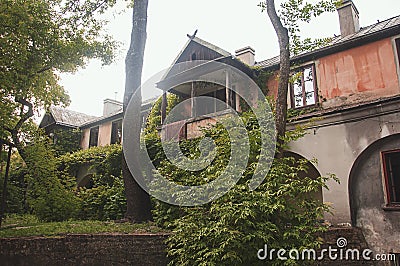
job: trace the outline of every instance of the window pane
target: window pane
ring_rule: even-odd
[[[307,92],[306,95],[306,104],[308,105],[312,105],[316,103],[315,98],[314,92],[313,91],[311,92]]]
[[[387,187],[388,196],[388,202],[394,204],[400,204],[400,152],[389,152],[384,154],[385,168],[385,175]]]
[[[111,140],[111,144],[119,144],[121,143],[122,135],[122,120],[120,120],[112,123]]]
[[[306,103],[308,105],[312,105],[316,103],[315,94],[314,82],[313,73],[312,67],[308,67],[304,69],[304,83]]]
[[[90,131],[89,143],[89,147],[93,147],[98,145],[99,129],[99,127],[94,127],[96,128],[91,128]]]
[[[295,79],[293,85],[294,101],[295,107],[302,107],[303,105],[303,96],[302,77],[302,72],[297,72],[295,75]]]

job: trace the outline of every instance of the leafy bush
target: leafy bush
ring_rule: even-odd
[[[121,173],[122,145],[114,145],[103,147],[94,147],[87,150],[81,150],[71,153],[67,152],[56,158],[55,146],[48,138],[39,133],[26,148],[26,163],[22,160],[18,153],[13,154],[7,196],[7,213],[34,213],[40,219],[44,221],[60,221],[73,218],[84,219],[109,220],[122,218],[126,208],[123,183]],[[77,181],[76,177],[79,170],[86,165],[90,165],[92,188],[77,188]],[[1,185],[4,180],[0,179]],[[0,187],[0,196],[2,191]]]
[[[26,193],[27,185],[24,178],[28,170],[24,166],[22,160],[17,153],[13,153],[11,158],[11,162],[8,182],[7,186],[6,205],[5,213],[17,213],[21,214],[27,211],[26,197]],[[2,198],[3,191],[4,177],[3,173],[0,177],[0,198]],[[4,163],[4,169],[5,167],[5,161]]]
[[[53,142],[53,147],[55,151],[57,156],[63,155],[67,153],[71,153],[79,150],[80,149],[80,145],[81,135],[82,134],[81,130],[77,129],[70,129],[64,128],[66,129],[59,129],[55,130],[52,132],[53,136],[52,138]]]
[[[64,179],[65,184],[76,185],[76,175],[80,168],[90,164],[91,182],[91,187],[86,188],[82,187],[78,188],[77,196],[80,202],[77,218],[82,219],[107,220],[118,219],[122,218],[126,209],[126,202],[122,177],[121,163],[122,161],[122,146],[117,144],[103,147],[93,147],[89,149],[66,154],[60,157],[58,167],[59,172],[63,181]]]
[[[270,170],[265,176],[264,182],[254,191],[250,191],[248,185],[257,165],[260,146],[260,130],[253,114],[245,113],[242,117],[249,135],[250,145],[250,155],[247,167],[241,179],[229,192],[220,198],[208,204],[196,207],[183,207],[173,206],[156,201],[154,215],[155,220],[159,226],[171,228],[174,233],[168,239],[168,255],[171,260],[171,265],[262,265],[266,263],[257,259],[257,251],[267,244],[269,249],[296,249],[314,248],[320,244],[315,234],[326,229],[319,221],[323,218],[324,212],[329,211],[328,207],[311,195],[322,187],[326,187],[326,181],[334,176],[313,178],[307,176],[309,161],[304,159],[296,159],[292,157],[275,158]],[[217,147],[217,153],[216,157],[210,166],[203,170],[195,172],[185,171],[173,165],[168,160],[160,160],[158,170],[163,176],[179,184],[194,185],[204,184],[217,178],[225,168],[230,157],[230,137],[222,125],[218,124],[212,128],[205,130],[205,135],[214,139]],[[182,152],[196,157],[198,140],[182,141],[180,145]],[[288,133],[285,139],[287,143],[304,135],[302,129]],[[270,265],[295,264],[295,261],[269,261]],[[161,149],[152,159],[157,160],[163,157]],[[148,147],[155,149],[159,144],[149,142]],[[149,141],[153,135],[148,135]]]
[[[80,219],[103,220],[114,220],[123,218],[124,213],[126,209],[126,200],[124,194],[124,189],[123,185],[122,180],[118,180],[113,186],[103,185],[97,186],[90,189],[84,188],[79,188],[78,196],[81,201],[80,210],[78,216]]]
[[[27,165],[27,174],[26,178],[28,185],[28,205],[32,208],[33,212],[40,220],[49,221],[62,221],[74,217],[76,212],[78,203],[77,199],[71,190],[67,189],[63,185],[57,175],[57,161],[54,155],[54,151],[50,146],[47,138],[41,137],[36,137],[33,144],[27,146],[26,151],[27,157],[25,161]]]

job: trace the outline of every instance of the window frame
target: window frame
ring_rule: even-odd
[[[89,148],[92,147],[97,147],[99,143],[99,126],[96,126],[89,129]],[[96,133],[97,137],[95,141],[95,144],[93,144],[92,140],[92,136],[93,132],[94,132],[97,131]]]
[[[400,81],[400,35],[397,36],[393,37],[392,41],[394,53],[396,64],[397,74]]]
[[[111,122],[111,131],[110,140],[110,144],[121,144],[122,142],[122,119],[118,119],[120,120],[115,120]],[[120,136],[118,135],[119,129],[119,124],[121,129],[120,133]],[[117,135],[118,136],[114,136],[114,133],[118,134]],[[118,125],[117,127],[114,127],[114,125]],[[116,130],[113,129],[117,128],[116,129]]]
[[[290,100],[291,108],[294,109],[300,109],[312,107],[318,105],[318,91],[316,79],[316,72],[315,65],[316,64],[312,63],[311,64],[307,64],[299,67],[292,70],[291,71],[290,75],[292,76],[294,74],[301,72],[303,73],[301,77],[302,93],[302,98],[303,104],[304,105],[296,107],[295,97],[296,97],[294,89],[294,84],[292,81],[289,85],[290,93]],[[314,103],[312,104],[307,104],[306,91],[304,77],[304,70],[308,68],[311,68],[313,79],[313,91]]]
[[[395,258],[395,260],[393,261],[391,261],[391,265],[394,266],[400,266],[400,253],[392,253],[390,254],[394,254]]]
[[[398,153],[400,154],[400,149],[394,149],[396,150],[381,151],[382,168],[383,182],[384,186],[385,198],[385,204],[384,209],[387,210],[400,210],[400,200],[398,201],[392,201],[391,197],[392,193],[390,190],[391,190],[391,186],[389,180],[388,166],[387,157],[389,154]],[[398,189],[400,193],[400,188],[398,188]]]

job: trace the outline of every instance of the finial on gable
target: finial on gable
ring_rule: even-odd
[[[192,34],[194,35],[187,34],[187,37],[191,39],[194,39],[198,31],[198,29],[196,29],[194,33]]]

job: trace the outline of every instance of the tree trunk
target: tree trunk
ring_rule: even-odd
[[[277,35],[280,49],[280,69],[279,78],[278,93],[276,101],[276,121],[277,139],[278,151],[277,156],[281,157],[283,153],[283,138],[285,135],[286,130],[287,110],[287,98],[289,81],[290,69],[290,62],[289,39],[288,30],[283,26],[281,21],[279,17],[276,12],[274,0],[266,0],[266,6],[268,15],[272,24]]]
[[[140,89],[144,54],[146,40],[147,14],[148,0],[134,0],[131,39],[130,46],[125,60],[126,74],[125,91],[123,105],[125,112],[130,101],[134,93],[139,93],[138,97],[135,96],[134,111],[139,118],[135,120],[134,127],[129,130],[134,130],[133,135],[135,139],[134,143],[134,147],[128,147],[131,149],[137,150],[139,155],[140,144],[141,122],[140,116],[141,104],[141,93]],[[151,220],[151,207],[150,196],[141,188],[133,177],[128,167],[124,157],[122,163],[122,170],[125,189],[125,193],[127,201],[127,209],[125,218],[133,222],[142,222]],[[131,163],[135,166],[135,175],[141,175],[139,156]]]

